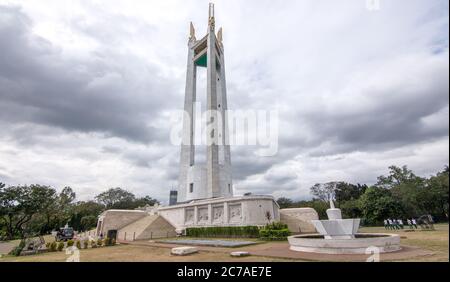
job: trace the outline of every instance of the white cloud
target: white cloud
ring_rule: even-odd
[[[277,109],[281,112],[279,154],[271,158],[256,157],[253,147],[232,147],[236,191],[304,198],[309,196],[309,187],[315,183],[336,180],[365,183],[373,183],[378,175],[386,173],[389,165],[408,165],[420,175],[430,175],[448,164],[448,1],[381,1],[381,11],[367,11],[364,0],[258,1],[216,1],[217,26],[223,26],[229,101],[230,109]],[[0,0],[0,7],[21,6],[16,12],[0,10],[0,31],[6,34],[0,42],[0,50],[12,50],[19,60],[11,62],[1,56],[0,63],[0,124],[6,132],[0,135],[0,180],[12,184],[44,183],[57,187],[72,186],[80,198],[87,199],[112,186],[122,186],[140,195],[148,194],[166,202],[170,188],[177,183],[179,148],[170,145],[169,127],[165,122],[171,113],[182,108],[189,21],[193,21],[199,38],[207,30],[207,1],[42,1]],[[24,38],[17,38],[19,24],[8,24],[13,21],[20,21]],[[48,85],[66,90],[52,92]]]

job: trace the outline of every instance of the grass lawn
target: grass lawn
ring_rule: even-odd
[[[80,261],[83,262],[177,262],[200,261],[206,261],[223,262],[227,261],[246,262],[253,261],[268,262],[291,261],[291,260],[280,259],[249,256],[251,257],[235,258],[230,257],[229,254],[223,253],[207,252],[201,251],[197,254],[189,256],[174,256],[170,254],[170,249],[145,246],[127,245],[118,245],[111,247],[105,247],[80,251]],[[4,261],[13,262],[64,262],[70,256],[65,254],[65,252],[54,252],[39,255],[16,257],[8,257],[0,258],[0,262]]]
[[[410,229],[407,227],[402,230],[387,230],[383,227],[364,227],[360,229],[360,233],[393,233],[401,235],[401,245],[414,246],[435,252],[435,254],[431,256],[416,258],[404,261],[449,261],[449,224],[435,224],[435,231],[421,231],[420,227],[413,232],[406,232]]]
[[[212,261],[223,262],[228,261],[235,262],[268,262],[293,261],[288,259],[282,259],[260,256],[253,256],[241,258],[234,258],[230,257],[229,252],[212,251],[201,251],[197,254],[183,257],[175,256],[171,256],[169,248],[156,247],[152,246],[126,245],[119,245],[111,247],[106,247],[84,250],[80,250],[80,261],[85,262],[168,262],[207,261]],[[419,229],[413,232],[405,232],[409,229],[399,230],[400,231],[391,230],[385,230],[384,227],[364,227],[359,230],[363,233],[396,233],[401,235],[401,244],[403,245],[416,247],[434,252],[433,255],[419,257],[408,259],[402,261],[449,261],[449,224],[440,224],[435,226],[436,231],[422,231]],[[64,262],[69,256],[63,251],[30,256],[17,257],[7,256],[0,258],[0,262]],[[264,249],[271,244],[283,244],[283,242],[271,242],[258,244],[252,248]],[[51,241],[55,239],[51,236],[45,236],[46,240]],[[230,247],[230,252],[234,250]]]

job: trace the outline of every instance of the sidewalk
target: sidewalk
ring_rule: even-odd
[[[0,242],[0,254],[8,254],[15,246],[14,244],[7,242]]]
[[[288,242],[268,242],[266,243],[236,248],[213,247],[203,246],[196,246],[200,251],[209,252],[213,252],[230,253],[236,251],[247,251],[253,256],[257,256],[288,259],[303,261],[318,261],[341,262],[365,262],[369,257],[369,255],[334,255],[310,253],[291,251]],[[433,255],[433,252],[415,247],[407,246],[402,246],[402,250],[391,253],[380,254],[380,261],[388,261],[410,259],[416,257]],[[145,240],[146,241],[122,242],[125,244],[129,244],[143,246],[147,246],[163,248],[172,248],[184,245],[175,244],[157,243]]]

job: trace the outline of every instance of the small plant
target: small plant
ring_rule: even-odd
[[[107,237],[104,242],[105,246],[111,246],[112,244],[112,240],[114,239]]]
[[[91,241],[91,248],[97,248],[97,244],[96,241],[92,240],[94,241]]]
[[[111,246],[117,245],[116,244],[116,239],[112,238],[111,241]]]
[[[74,245],[74,241],[72,240],[68,240],[67,243],[67,247],[72,247]]]
[[[55,252],[57,249],[57,244],[55,241],[51,243],[50,246],[50,250],[51,252]]]
[[[11,250],[9,254],[15,256],[20,256],[20,255],[22,251],[25,246],[25,240],[21,240],[18,246],[17,246],[13,249]]]
[[[76,245],[77,249],[81,249],[81,241],[77,240],[79,241],[76,241]]]
[[[291,234],[286,224],[279,222],[273,222],[269,224],[268,224],[263,228],[259,231],[259,237],[264,240],[281,241],[286,240],[289,235]]]
[[[88,240],[84,240],[83,243],[83,247],[84,249],[88,249],[89,241]]]
[[[59,242],[58,247],[57,245],[57,250],[60,251],[62,251],[63,250],[65,246],[64,242]]]
[[[51,244],[51,242],[47,242],[45,245],[47,250],[50,250]]]
[[[97,241],[97,246],[100,247],[103,245],[104,242],[100,237]]]

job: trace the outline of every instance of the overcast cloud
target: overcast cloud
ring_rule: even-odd
[[[223,26],[229,108],[234,110],[243,109],[278,110],[280,114],[279,152],[273,157],[258,157],[253,146],[232,146],[232,158],[235,194],[249,192],[291,197],[297,199],[309,197],[309,187],[315,183],[336,180],[371,184],[392,165],[407,165],[420,175],[427,176],[442,169],[449,159],[449,17],[447,0],[380,0],[380,11],[367,10],[365,0],[229,1],[216,2],[216,26]],[[11,185],[37,183],[51,185],[59,189],[71,185],[80,199],[88,199],[110,187],[123,187],[140,196],[149,195],[166,203],[171,188],[177,185],[179,148],[170,143],[170,120],[173,113],[183,108],[189,22],[193,21],[199,38],[206,32],[208,1],[18,1],[0,0],[0,181]]]

